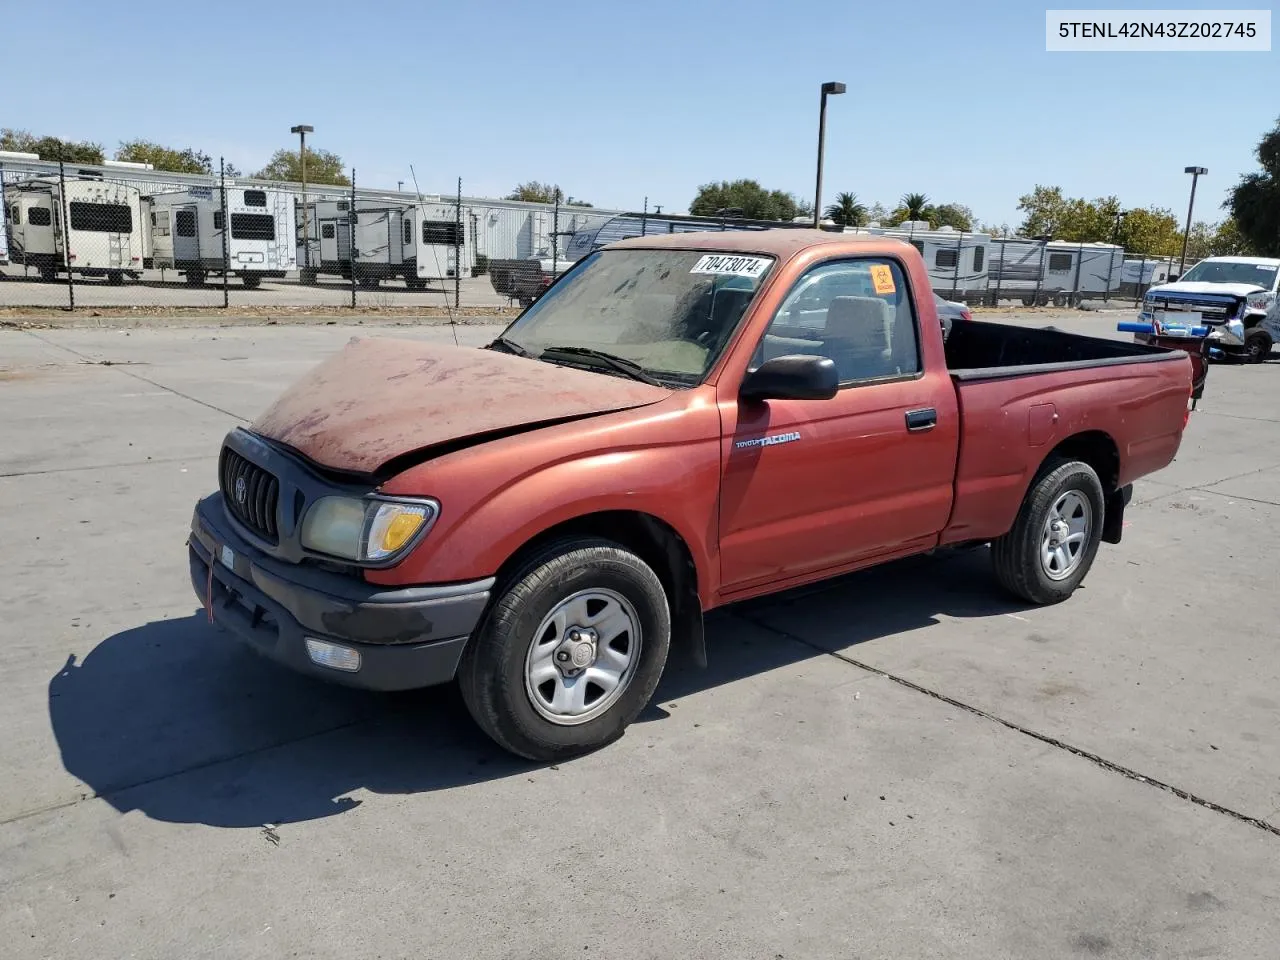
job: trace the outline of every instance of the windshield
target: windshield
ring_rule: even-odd
[[[1181,281],[1216,283],[1245,283],[1271,289],[1275,284],[1277,269],[1275,265],[1220,261],[1203,261],[1189,270],[1181,277]]]
[[[549,348],[567,347],[604,352],[630,362],[658,380],[686,386],[700,381],[715,363],[775,262],[772,257],[667,249],[598,250],[581,260],[509,327],[502,339],[538,358]]]

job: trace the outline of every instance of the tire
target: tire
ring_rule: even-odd
[[[616,741],[649,701],[663,672],[670,644],[671,618],[668,600],[658,576],[639,557],[614,542],[596,538],[578,538],[556,542],[530,557],[505,581],[465,651],[459,669],[459,686],[470,715],[487,735],[509,752],[535,761],[552,762],[588,753]],[[579,661],[571,627],[599,626],[601,636],[623,621],[634,626],[595,646]],[[624,658],[628,661],[611,693],[588,678],[605,675]],[[548,716],[556,702],[566,711],[557,720]],[[581,664],[581,672],[573,679],[563,673]],[[613,655],[613,665],[600,653],[607,648]],[[592,698],[592,689],[604,691]]]
[[[317,270],[304,268],[300,271],[299,276],[300,282],[304,284],[315,284],[317,280]]]
[[[46,283],[55,281],[57,277],[57,272],[55,267],[41,267],[40,272],[41,280]]]
[[[261,276],[251,275],[241,275],[241,280],[242,284],[245,289],[257,289],[261,286],[262,280]]]
[[[122,271],[108,271],[106,279],[108,284],[114,286],[123,285],[124,281],[124,276]]]
[[[1273,342],[1271,337],[1267,331],[1255,328],[1247,333],[1244,339],[1244,355],[1247,362],[1252,363],[1262,363],[1268,359],[1272,349]]]
[[[206,281],[206,273],[201,270],[189,270],[185,272],[185,281],[188,286],[197,287],[204,286]]]
[[[997,580],[1008,592],[1037,605],[1050,605],[1068,599],[1088,573],[1101,542],[1105,505],[1103,488],[1096,472],[1087,463],[1054,458],[1043,467],[1028,492],[1011,530],[992,543],[992,559]],[[1066,530],[1059,526],[1055,533],[1084,534],[1075,553],[1070,542],[1062,543],[1054,550],[1049,526],[1056,507],[1070,520]],[[1077,528],[1081,515],[1084,519],[1082,530]],[[1046,559],[1046,551],[1057,554]]]

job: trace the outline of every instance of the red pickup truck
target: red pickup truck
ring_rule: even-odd
[[[211,619],[276,661],[317,677],[383,691],[458,681],[472,717],[501,746],[526,757],[550,761],[594,749],[620,736],[654,693],[672,642],[687,643],[703,664],[702,616],[712,608],[945,546],[989,543],[997,581],[1037,605],[1065,600],[1084,578],[1102,541],[1118,542],[1133,480],[1171,463],[1189,416],[1193,363],[1186,353],[1148,345],[974,321],[954,324],[944,340],[921,255],[901,240],[794,229],[693,233],[626,240],[587,255],[483,350],[396,339],[357,339],[291,386],[251,427],[231,430],[220,453],[218,491],[197,503],[188,544],[192,582]]]

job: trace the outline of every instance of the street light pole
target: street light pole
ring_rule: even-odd
[[[300,135],[300,159],[302,194],[304,257],[305,267],[309,275],[310,259],[309,214],[307,200],[306,162],[305,155],[305,138],[307,133],[314,132],[314,127],[309,125],[296,125],[291,128],[291,132]]]
[[[1184,173],[1192,174],[1193,178],[1191,187],[1186,226],[1184,233],[1179,273],[1179,279],[1185,271],[1185,264],[1189,237],[1192,221],[1192,214],[1198,177],[1208,173],[1207,168],[1192,166],[1184,167]]]
[[[821,204],[824,150],[826,105],[828,96],[846,93],[846,85],[841,82],[826,82],[821,85],[820,113],[817,154],[817,168],[813,217],[813,225],[815,229],[819,227],[821,212]]]

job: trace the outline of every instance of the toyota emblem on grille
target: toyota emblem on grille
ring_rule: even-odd
[[[236,478],[235,485],[235,493],[236,501],[240,504],[244,504],[246,499],[247,491],[247,485],[243,476]]]

